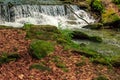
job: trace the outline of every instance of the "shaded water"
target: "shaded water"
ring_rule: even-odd
[[[83,43],[87,46],[83,46],[83,48],[86,48],[91,50],[96,51],[101,54],[108,56],[112,56],[110,57],[115,56],[116,56],[120,55],[120,32],[118,32],[111,30],[103,30],[105,29],[101,30],[97,31],[99,30],[90,30],[82,29],[79,31],[82,31],[92,36],[100,36],[103,40],[103,42],[101,43],[97,43],[85,40],[78,40],[80,41],[76,40],[75,42],[81,44],[82,43],[83,45]]]

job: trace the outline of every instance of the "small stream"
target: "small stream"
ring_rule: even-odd
[[[92,30],[84,29],[80,29],[80,31],[84,31],[83,32],[88,34],[92,36],[100,36],[103,40],[103,42],[101,43],[96,43],[91,41],[85,40],[75,40],[75,42],[79,44],[83,44],[83,43],[87,46],[83,46],[84,48],[88,48],[88,49],[96,51],[101,54],[108,56],[115,56],[120,55],[120,32],[118,32],[111,30],[103,30],[105,29],[101,30]]]

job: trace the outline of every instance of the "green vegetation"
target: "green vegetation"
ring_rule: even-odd
[[[0,57],[0,65],[4,63],[8,63],[7,62],[18,60],[16,59],[20,58],[19,54],[11,53],[7,54],[9,53],[2,53]]]
[[[23,29],[27,30],[28,31],[29,31],[32,25],[33,24],[24,24]]]
[[[49,67],[42,64],[40,64],[36,63],[36,64],[31,65],[29,69],[37,69],[43,71],[51,71],[51,69]]]
[[[0,29],[15,29],[13,27],[9,26],[0,25]]]
[[[53,60],[52,60],[56,65],[57,67],[62,69],[64,72],[68,72],[68,69],[65,63],[61,60],[60,56],[53,56]]]
[[[32,56],[33,57],[37,59],[41,59],[41,58],[45,57],[51,53],[49,52],[53,52],[54,50],[54,45],[51,43],[46,41],[38,40],[34,40],[30,45],[30,53]]]
[[[76,66],[83,66],[87,64],[83,61],[81,62],[76,63]]]
[[[86,61],[85,58],[87,57],[82,56],[80,61],[76,62],[75,66],[76,65],[78,67],[85,66],[86,65]]]
[[[116,4],[120,4],[120,0],[112,0],[112,2]]]
[[[52,61],[56,63],[59,63],[61,61],[60,56],[53,56],[53,60]]]
[[[79,31],[74,31],[73,34],[73,39],[78,39],[85,40],[89,40],[95,42],[101,43],[102,42],[102,38],[98,36],[91,36],[83,32]]]
[[[40,25],[30,25],[28,24],[23,27],[26,31],[27,32],[26,37],[31,39],[35,39],[46,40],[54,40],[55,39],[55,35],[59,33],[58,30],[55,26],[45,25],[46,26]]]
[[[91,8],[95,11],[101,13],[105,12],[104,11],[104,7],[101,1],[102,0],[93,0],[91,3]]]
[[[119,64],[118,57],[112,56],[114,57],[103,55],[101,55],[97,50],[96,52],[96,48],[92,46],[96,46],[96,45],[91,44],[91,46],[89,46],[83,43],[83,44],[81,43],[80,45],[73,42],[72,39],[87,40],[93,42],[98,42],[95,44],[101,44],[103,41],[101,37],[93,35],[89,35],[86,33],[79,31],[72,31],[67,29],[63,29],[63,30],[59,28],[58,30],[55,26],[48,26],[50,25],[43,26],[27,25],[31,27],[29,28],[24,28],[27,32],[27,37],[31,39],[33,39],[33,40],[30,46],[30,50],[29,50],[31,55],[35,58],[40,59],[48,55],[49,55],[50,52],[53,52],[54,49],[53,44],[51,43],[57,44],[59,44],[63,46],[64,46],[64,50],[66,50],[70,49],[74,51],[78,51],[76,52],[78,53],[85,56],[90,57],[91,61],[94,63],[99,63],[101,64],[118,66]],[[56,65],[58,67],[64,67],[59,58],[56,58],[55,61],[55,63],[58,62]],[[79,63],[78,62],[78,66],[80,64],[80,65],[84,63]],[[52,43],[48,42],[49,41],[53,42]],[[39,40],[34,40],[34,39],[38,39]],[[117,63],[118,65],[115,64]],[[43,41],[44,40],[46,41]],[[98,46],[99,48],[99,45]]]
[[[107,23],[116,21],[120,19],[120,17],[112,10],[106,10],[102,15],[102,23]]]
[[[106,76],[102,75],[101,75],[96,78],[92,80],[108,80],[110,79],[106,78]]]
[[[85,28],[94,30],[98,30],[103,28],[103,24],[101,23],[93,23],[95,24],[92,24],[82,27]]]
[[[71,51],[87,57],[90,58],[93,63],[97,64],[101,64],[111,66],[116,66],[116,67],[120,66],[120,59],[119,61],[120,57],[119,55],[113,56],[108,55],[110,56],[108,56],[104,54],[106,53],[102,54],[98,52],[94,49],[94,50],[91,48],[89,48],[85,46],[86,47],[82,46],[84,47],[80,47],[79,49]],[[77,63],[76,65],[81,65],[85,63],[83,62],[79,62],[81,63]]]
[[[68,72],[68,69],[65,63],[61,62],[57,63],[56,64],[57,67],[62,69],[64,72]]]

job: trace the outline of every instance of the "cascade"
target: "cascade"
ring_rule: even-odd
[[[5,5],[1,4],[0,7],[0,25],[3,25],[17,27],[21,27],[25,24],[28,23],[38,25],[49,25],[62,26],[64,28],[81,28],[83,26],[87,25],[87,23],[79,18],[69,10],[66,6],[67,5],[32,5],[28,4],[20,5],[12,5],[14,6]],[[87,22],[92,23],[95,21],[90,15],[91,14],[89,14],[83,10],[81,10],[78,6],[74,5],[70,5],[75,13],[79,16],[86,20]]]

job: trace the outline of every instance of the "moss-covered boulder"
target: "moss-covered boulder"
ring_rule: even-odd
[[[93,23],[95,24],[91,24],[83,27],[84,28],[90,29],[94,29],[97,30],[102,28],[103,26],[103,24],[101,23]]]
[[[50,53],[54,51],[54,45],[51,43],[47,41],[38,40],[34,40],[30,45],[30,49],[29,52],[30,50],[30,55],[34,58],[39,59],[43,58],[50,54]]]
[[[76,39],[88,39],[89,37],[90,36],[84,33],[85,32],[77,31],[73,31],[72,35],[74,36],[71,38]]]
[[[20,55],[16,53],[2,53],[0,56],[0,65],[8,62],[18,60],[16,59],[20,58]]]
[[[57,27],[48,25],[28,25],[28,24],[24,26],[23,29],[26,30],[27,34],[26,35],[27,38],[34,39],[48,40],[54,40],[55,36],[55,35],[59,33],[59,29],[58,31]]]
[[[73,31],[73,35],[72,33],[73,37],[71,38],[75,39],[88,40],[96,42],[102,42],[102,38],[98,36],[91,36],[83,32],[79,31]]]
[[[29,69],[32,70],[30,69],[35,69],[43,71],[51,71],[51,69],[49,67],[42,64],[41,64],[35,63],[37,64],[32,64]]]

